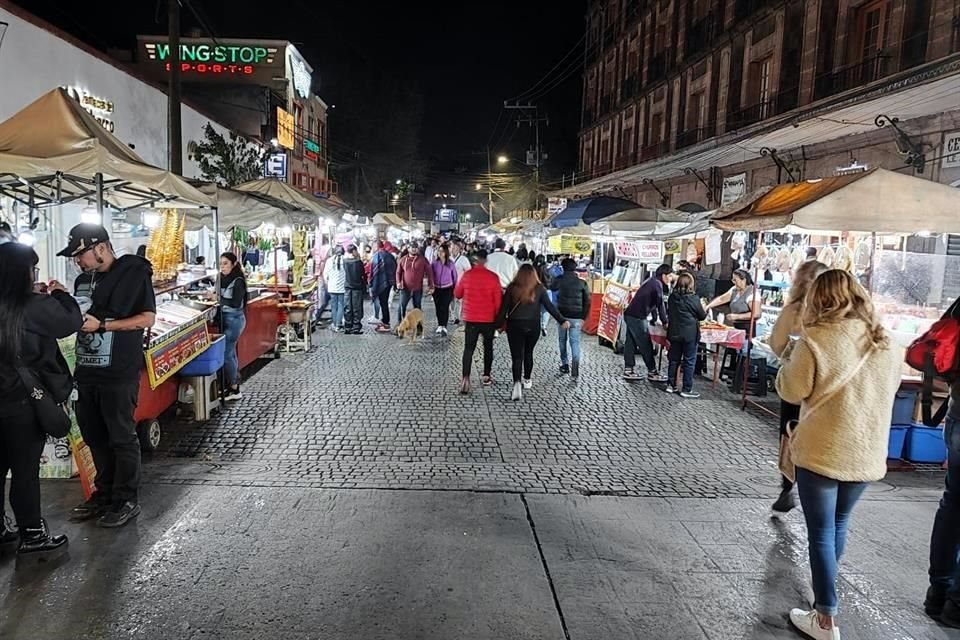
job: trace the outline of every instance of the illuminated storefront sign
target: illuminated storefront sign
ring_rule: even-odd
[[[295,142],[295,130],[294,115],[279,107],[277,107],[277,138],[279,145],[288,149],[293,149]]]
[[[75,86],[65,87],[68,95],[77,100],[86,111],[91,114],[104,129],[112,133],[115,133],[115,124],[113,118],[115,107],[114,103],[110,100],[89,93],[83,89]]]
[[[316,162],[319,161],[320,146],[315,141],[308,139],[304,139],[304,154],[306,158]]]
[[[183,43],[180,47],[180,68],[182,72],[206,75],[253,75],[260,65],[272,65],[278,49],[274,47],[250,45],[195,43]],[[145,42],[144,47],[148,60],[163,63],[165,70],[170,71],[171,54],[169,44],[164,42]]]
[[[265,162],[265,169],[264,173],[265,177],[271,177],[286,181],[287,177],[287,154],[283,152],[273,153],[268,155]]]
[[[291,58],[291,66],[292,70],[294,87],[298,95],[304,98],[308,97],[310,93],[312,78],[310,73],[307,69],[305,62],[299,59]]]

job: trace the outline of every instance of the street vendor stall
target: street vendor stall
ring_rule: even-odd
[[[717,228],[730,231],[763,232],[781,232],[826,240],[826,245],[811,243],[818,257],[824,257],[834,266],[851,270],[870,291],[877,311],[894,340],[904,346],[928,328],[960,291],[950,285],[946,275],[960,266],[936,249],[937,235],[960,231],[960,192],[945,185],[883,169],[876,169],[862,173],[774,187],[757,192],[716,212],[709,221]],[[905,384],[917,384],[919,374],[904,365],[903,378]],[[764,314],[776,309],[780,300],[776,297],[762,308]],[[907,251],[910,244],[927,246],[925,252]],[[749,334],[750,341],[762,349],[763,340]],[[779,297],[789,297],[788,283]],[[760,262],[755,260],[754,269],[759,274]],[[755,297],[762,295],[757,287]]]

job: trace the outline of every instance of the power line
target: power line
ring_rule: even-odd
[[[539,80],[532,86],[524,92],[507,100],[507,102],[515,102],[524,99],[528,99],[528,95],[538,88],[543,83],[547,80],[551,74],[565,62],[570,55],[579,50],[581,45],[587,37],[586,31],[584,34],[570,50]]]

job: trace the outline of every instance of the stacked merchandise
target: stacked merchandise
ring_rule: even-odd
[[[293,291],[300,290],[305,273],[308,253],[307,242],[307,232],[304,230],[293,230],[291,240],[291,248],[294,256],[293,275]]]
[[[151,233],[147,248],[147,258],[153,265],[155,281],[164,281],[174,279],[182,259],[186,227],[185,216],[178,217],[176,210],[167,209],[160,212],[161,220],[159,226]]]

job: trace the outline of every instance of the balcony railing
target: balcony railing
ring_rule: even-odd
[[[614,162],[614,170],[619,170],[631,167],[637,164],[638,156],[637,152],[628,152],[630,153],[623,154],[617,157]]]
[[[621,99],[625,101],[635,97],[639,92],[639,77],[636,75],[631,75],[623,80],[621,91]]]
[[[729,130],[735,130],[783,113],[798,107],[798,87],[793,87],[772,95],[767,100],[755,103],[745,108],[732,112],[727,121]]]
[[[692,129],[678,133],[676,139],[676,148],[679,149],[690,146],[714,136],[715,134],[715,125],[713,124],[701,129]]]
[[[823,74],[816,79],[815,86],[815,95],[817,99],[831,96],[869,83],[884,77],[892,72],[892,57],[881,52],[857,63],[842,68],[832,73]]]
[[[670,146],[668,141],[664,141],[643,147],[640,151],[640,162],[644,162],[650,160],[666,155],[670,150]]]

